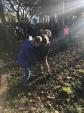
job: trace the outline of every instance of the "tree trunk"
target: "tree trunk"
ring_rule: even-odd
[[[19,8],[18,9],[18,10],[16,14],[18,23],[20,23],[20,19]]]
[[[0,32],[1,37],[0,35],[1,40],[0,38],[0,44],[1,42],[2,46],[8,49],[8,48],[12,48],[13,46],[12,39],[11,41],[12,37],[11,39],[10,34],[7,27],[4,13],[3,6],[1,0],[0,1],[0,17],[1,23],[0,30],[1,34]]]
[[[18,0],[18,5],[17,14],[17,18],[19,24],[20,22],[20,8],[19,10],[20,6],[20,0]]]

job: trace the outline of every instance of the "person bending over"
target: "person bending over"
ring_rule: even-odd
[[[40,65],[41,69],[43,75],[45,71],[47,73],[50,74],[51,74],[50,68],[48,63],[48,59],[47,59],[50,46],[50,42],[48,37],[44,34],[42,36],[42,41],[38,49],[37,50],[37,56],[39,63],[40,61]]]
[[[23,78],[24,78],[25,81],[29,80],[30,76],[30,69],[32,65],[37,64],[38,64],[38,59],[36,53],[37,49],[40,45],[42,41],[42,37],[40,36],[36,36],[38,37],[31,39],[33,40],[29,40],[27,39],[24,43],[19,52],[18,59],[18,63],[23,67],[24,71],[25,74]]]

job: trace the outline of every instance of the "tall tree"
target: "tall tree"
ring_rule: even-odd
[[[6,8],[11,11],[12,10],[16,15],[18,22],[20,22],[27,17],[27,19],[29,15],[29,11],[30,13],[31,11],[33,8],[32,9],[33,5],[33,0],[27,0],[29,1],[25,0],[6,0],[7,4],[7,6],[5,2],[5,4]]]
[[[12,41],[10,35],[10,34],[7,27],[4,13],[2,1],[0,0],[0,18],[1,22],[0,31],[0,36],[1,34],[0,39],[1,37],[0,41],[2,46],[5,47],[12,48],[13,47],[12,44],[13,46]]]
[[[4,2],[6,11],[8,10],[8,13],[10,11],[11,12],[12,11],[15,15],[16,13],[16,15],[18,22],[22,22],[20,21],[25,20],[25,18],[29,19],[29,21],[31,17],[32,19],[32,16],[38,12],[39,12],[40,3],[39,5],[40,1],[41,0],[4,0],[7,2]]]

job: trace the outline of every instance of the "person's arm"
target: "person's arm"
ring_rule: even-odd
[[[18,63],[24,67],[27,67],[27,56],[26,55],[28,46],[27,41],[27,39],[23,44],[19,52],[18,57]]]

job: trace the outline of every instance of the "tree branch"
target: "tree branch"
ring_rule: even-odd
[[[14,8],[14,7],[13,3],[9,0],[7,0],[10,4],[12,9],[16,12],[18,11]]]

